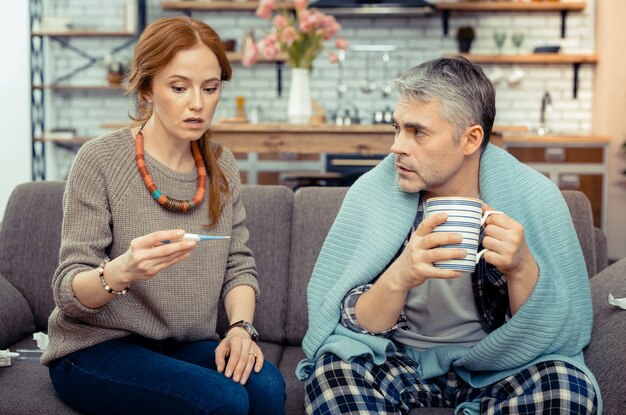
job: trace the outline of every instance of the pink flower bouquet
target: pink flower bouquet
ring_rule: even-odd
[[[338,36],[341,26],[333,16],[325,14],[317,10],[308,9],[308,0],[294,0],[295,17],[287,11],[275,15],[272,20],[272,28],[269,34],[259,42],[259,47],[249,48],[243,59],[243,64],[248,67],[256,62],[259,51],[268,59],[272,59],[280,52],[286,52],[288,56],[288,63],[295,68],[305,68],[311,70],[313,60],[317,57],[324,47],[324,42],[335,37],[335,48],[345,50],[349,42]],[[256,15],[265,19],[270,19],[276,8],[276,0],[261,0],[259,6],[256,11]],[[329,62],[336,63],[338,59],[335,51],[329,51]]]

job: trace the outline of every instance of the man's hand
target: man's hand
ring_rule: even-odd
[[[381,332],[390,328],[396,323],[404,307],[409,290],[424,283],[429,278],[447,279],[460,277],[462,272],[437,268],[432,263],[440,261],[465,258],[468,252],[464,249],[446,248],[441,248],[442,245],[462,243],[462,235],[457,233],[441,232],[432,233],[435,227],[445,222],[448,217],[446,213],[438,213],[425,218],[411,236],[404,250],[374,284],[370,290],[361,295],[355,306],[355,312],[357,320],[362,327],[372,332]]]
[[[505,214],[501,213],[490,215],[485,224],[483,242],[483,247],[487,249],[483,257],[485,261],[491,264],[507,277],[510,306],[513,315],[521,307],[530,295],[538,279],[539,269],[525,239],[523,226]],[[493,209],[486,204],[483,207],[483,212]]]
[[[463,238],[461,234],[446,232],[432,232],[434,228],[447,220],[447,213],[438,213],[425,218],[411,236],[404,250],[398,258],[381,278],[387,279],[389,286],[393,289],[406,291],[425,282],[429,278],[447,279],[460,277],[462,273],[457,271],[442,269],[433,266],[434,262],[456,259],[462,259],[466,257],[468,252],[464,249],[448,248],[442,248],[441,245],[457,244],[462,242]]]
[[[493,265],[506,276],[509,281],[517,281],[538,276],[538,268],[534,259],[528,247],[525,239],[523,226],[505,214],[501,213],[489,216],[485,224],[483,243],[483,247],[488,250],[484,255],[485,261]],[[485,204],[482,211],[494,210]]]

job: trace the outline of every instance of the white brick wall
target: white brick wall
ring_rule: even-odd
[[[389,76],[395,76],[400,71],[425,60],[456,52],[455,30],[461,25],[473,25],[478,33],[471,52],[488,54],[497,53],[492,32],[503,31],[509,34],[504,47],[505,53],[515,53],[510,39],[513,32],[522,32],[526,35],[520,52],[529,53],[536,45],[559,44],[566,53],[594,52],[594,0],[590,0],[584,12],[568,14],[566,39],[560,39],[560,16],[559,12],[539,13],[452,13],[450,21],[450,36],[443,39],[441,16],[382,18],[340,18],[343,29],[341,33],[352,45],[375,44],[397,45],[398,51],[391,54]],[[510,86],[505,79],[497,84],[497,111],[496,124],[504,125],[513,124],[535,128],[539,122],[540,101],[544,91],[550,91],[553,101],[552,127],[559,130],[589,132],[591,126],[594,65],[583,64],[579,74],[578,100],[572,97],[573,73],[572,65],[523,65],[525,77],[519,85]],[[79,135],[95,136],[107,132],[98,127],[103,122],[125,122],[132,108],[127,98],[118,92],[48,92],[47,128],[62,127],[76,128]],[[235,64],[233,81],[226,88],[215,119],[234,115],[234,96],[246,96],[246,108],[263,107],[263,121],[278,121],[285,118],[290,73],[288,65],[283,72],[283,97],[277,97],[276,90],[277,83],[275,67],[271,64],[258,64],[250,69]],[[370,62],[368,75],[380,85],[383,78],[382,53],[348,52],[344,64],[344,81],[350,88],[344,99],[357,103],[363,120],[368,123],[374,111],[393,106],[397,98],[396,93],[383,99],[379,89],[369,94],[360,93],[358,85],[366,76],[365,66],[368,56]],[[49,13],[71,16],[78,28],[120,31],[123,27],[123,6],[126,0],[111,0],[102,4],[86,0],[43,0]],[[254,28],[257,38],[261,38],[268,28],[268,22],[258,18],[251,12],[194,12],[193,16],[213,26],[222,37],[236,39],[240,48],[242,35],[247,29]],[[323,52],[315,62],[311,81],[312,95],[330,112],[339,105],[335,87],[338,77],[337,67],[329,64]],[[47,39],[47,82],[83,64],[87,60]],[[124,42],[125,38],[70,38],[71,44],[97,56]],[[70,82],[78,84],[106,84],[104,67],[95,66],[75,76]],[[61,178],[72,158],[72,152],[55,151],[56,162],[50,178]],[[149,22],[161,17],[181,15],[161,10],[160,0],[147,0]],[[507,77],[515,65],[498,65]],[[496,65],[483,65],[487,74],[491,73]],[[120,53],[128,58],[133,51],[129,48]]]

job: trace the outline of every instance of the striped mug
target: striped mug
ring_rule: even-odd
[[[490,215],[496,213],[503,213],[498,211],[489,211],[482,213],[484,202],[478,199],[459,197],[437,197],[426,200],[425,217],[442,212],[447,213],[448,217],[446,221],[433,229],[433,232],[441,232],[458,233],[463,236],[463,242],[456,244],[442,245],[441,248],[461,248],[467,250],[467,256],[462,259],[457,259],[435,262],[433,266],[443,269],[447,269],[465,272],[473,272],[477,263],[486,251],[486,248],[478,252],[479,241],[481,230],[485,222]]]

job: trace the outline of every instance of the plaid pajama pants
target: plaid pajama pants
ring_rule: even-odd
[[[306,382],[305,413],[311,414],[406,414],[413,408],[432,407],[454,407],[463,402],[479,400],[481,414],[495,415],[506,414],[566,414],[587,415],[596,414],[596,397],[594,389],[588,377],[574,366],[561,361],[550,361],[537,364],[484,388],[474,388],[467,384],[453,370],[439,378],[421,379],[415,376],[415,362],[402,353],[398,353],[379,366],[365,358],[357,358],[350,362],[345,362],[331,354],[325,354],[318,359],[313,373]]]

